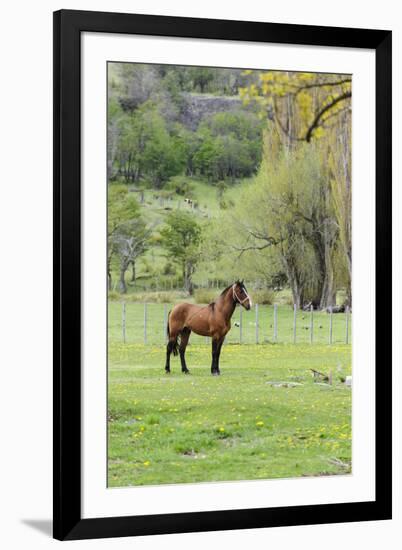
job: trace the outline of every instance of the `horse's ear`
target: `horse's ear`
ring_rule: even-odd
[[[242,285],[244,284],[244,280],[243,278],[240,282],[241,286]]]

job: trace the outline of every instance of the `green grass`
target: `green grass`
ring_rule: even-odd
[[[109,413],[108,482],[111,487],[156,484],[328,475],[349,473],[351,468],[351,391],[337,379],[351,373],[351,348],[347,345],[232,345],[224,346],[221,356],[221,377],[211,377],[210,372],[210,350],[204,345],[193,345],[187,349],[187,362],[192,375],[181,375],[178,358],[172,358],[172,375],[164,375],[164,345],[124,344],[109,340]],[[334,381],[333,386],[314,384],[309,368],[326,372],[333,371]],[[296,386],[272,386],[272,382],[298,383]]]
[[[234,325],[241,320],[239,318],[242,314],[242,343],[256,343],[256,311],[254,307],[248,312],[237,308],[232,318],[232,328],[226,338],[226,343],[240,343],[240,329]],[[164,325],[165,313],[172,308],[172,304],[162,304],[148,303],[147,308],[147,344],[162,344],[165,340],[165,330]],[[144,343],[144,303],[126,302],[126,343]],[[258,306],[258,343],[274,343],[274,306]],[[293,343],[293,307],[281,305],[278,308],[278,318],[277,343]],[[122,342],[122,304],[114,301],[109,301],[109,342]],[[325,344],[329,343],[330,323],[330,314],[314,311],[313,340],[314,344]],[[297,311],[296,334],[297,343],[310,343],[310,312]],[[337,344],[345,343],[346,327],[346,314],[339,313],[332,316],[332,343]],[[204,344],[209,341],[193,333],[190,338],[190,346],[194,344]],[[350,316],[349,321],[349,343],[351,340],[351,333],[352,325]],[[177,301],[190,301],[178,293]]]

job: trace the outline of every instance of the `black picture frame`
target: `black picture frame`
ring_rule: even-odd
[[[54,511],[53,534],[55,538],[63,540],[219,530],[390,519],[392,511],[391,469],[391,320],[391,236],[391,31],[253,22],[62,10],[54,13]],[[81,200],[80,172],[81,168],[81,108],[80,104],[81,84],[80,37],[83,32],[134,34],[177,37],[373,49],[376,56],[376,295],[376,376],[375,380],[376,432],[376,496],[375,501],[333,504],[150,515],[83,519],[81,513]]]

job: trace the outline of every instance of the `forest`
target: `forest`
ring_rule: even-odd
[[[108,63],[108,282],[110,296],[133,295],[145,289],[157,291],[180,287],[190,296],[214,280],[218,286],[242,277],[251,288],[273,293],[286,288],[297,308],[312,306],[321,310],[337,304],[352,306],[351,153],[351,111],[352,79],[350,75],[120,63]]]

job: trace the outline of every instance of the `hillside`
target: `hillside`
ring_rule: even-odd
[[[181,95],[182,100],[180,114],[180,122],[191,131],[195,131],[202,120],[218,113],[242,110],[242,100],[237,96],[218,96],[209,94],[183,93]]]
[[[247,179],[241,180],[227,188],[222,192],[215,186],[203,181],[188,177],[186,180],[189,184],[190,192],[184,196],[171,191],[167,197],[164,190],[151,189],[139,190],[134,186],[129,187],[130,191],[137,199],[140,205],[141,213],[146,222],[153,226],[156,234],[163,225],[167,215],[174,210],[191,213],[199,223],[204,224],[209,220],[217,217],[231,205],[237,193],[253,180]],[[181,285],[176,277],[172,263],[163,248],[156,242],[138,261],[136,267],[136,281],[134,285],[128,276],[128,293],[141,291],[159,287],[167,289]],[[117,290],[118,280],[118,265],[114,262],[112,271],[113,275],[113,290]],[[192,200],[192,204],[187,201],[188,197]]]
[[[171,285],[182,288],[184,279],[187,290],[190,279],[223,278],[209,265],[209,271],[201,273],[199,258],[191,260],[197,268],[190,267],[189,261],[169,256],[162,233],[179,212],[191,227],[195,221],[196,231],[204,231],[210,220],[218,216],[220,212],[234,207],[236,191],[257,174],[261,162],[263,124],[253,104],[245,105],[239,94],[246,81],[242,70],[193,67],[108,63],[108,178],[110,186],[117,186],[110,207],[115,210],[119,226],[118,232],[110,223],[109,246],[109,289],[131,292],[150,288],[159,290]],[[138,246],[143,234],[144,238],[141,252],[136,253],[133,246]],[[184,270],[185,262],[192,273],[188,278]]]
[[[124,293],[137,289],[161,291],[168,287],[184,289],[191,296],[198,286],[223,284],[234,277],[244,277],[257,288],[275,289],[290,286],[294,303],[299,308],[311,305],[322,310],[336,303],[337,290],[346,289],[347,301],[351,306],[351,125],[350,110],[351,80],[349,76],[308,73],[291,73],[178,66],[115,63],[110,65],[108,107],[108,179],[109,183],[108,256],[109,289]],[[248,179],[253,181],[253,192],[243,194],[242,187]]]

